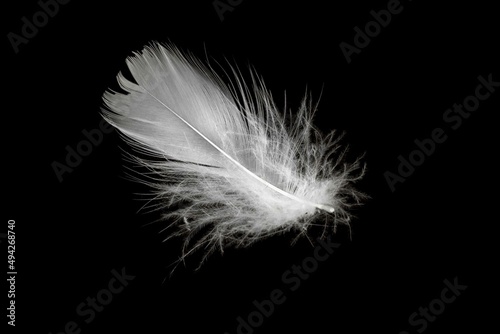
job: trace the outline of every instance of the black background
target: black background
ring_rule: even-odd
[[[4,176],[6,181],[3,232],[9,219],[16,219],[17,303],[16,329],[24,333],[28,327],[39,333],[60,333],[68,321],[76,320],[82,333],[236,333],[237,316],[246,317],[255,309],[251,301],[267,299],[272,289],[281,288],[288,298],[254,333],[357,333],[370,332],[393,333],[411,329],[407,317],[439,296],[445,280],[456,278],[469,288],[430,325],[424,333],[452,333],[466,329],[483,334],[489,326],[498,329],[497,312],[491,305],[498,278],[493,272],[494,263],[496,187],[499,89],[454,132],[441,119],[445,111],[474,93],[480,75],[500,81],[498,41],[498,16],[491,5],[477,2],[453,2],[438,5],[431,1],[402,1],[403,10],[348,64],[338,45],[343,41],[353,45],[354,26],[362,27],[371,20],[370,11],[385,9],[388,1],[244,1],[220,20],[211,1],[113,2],[72,1],[64,6],[16,55],[5,37],[4,118]],[[170,42],[203,58],[206,53],[221,63],[226,58],[243,68],[251,63],[262,76],[281,107],[285,89],[289,108],[297,108],[307,89],[319,103],[316,123],[323,131],[344,130],[353,156],[366,152],[367,175],[358,187],[372,197],[357,212],[350,231],[342,228],[333,238],[342,246],[292,293],[280,276],[294,264],[300,264],[315,248],[304,238],[292,246],[293,233],[265,240],[245,249],[227,249],[224,254],[215,254],[196,272],[196,257],[170,275],[171,266],[180,253],[180,240],[162,243],[164,223],[146,224],[159,218],[158,213],[138,212],[143,204],[135,193],[148,190],[126,180],[120,148],[127,149],[115,132],[108,134],[76,168],[59,182],[51,165],[55,161],[64,162],[67,145],[74,148],[83,139],[82,130],[98,128],[102,93],[109,87],[116,87],[115,75],[124,68],[124,59],[152,40]],[[445,128],[448,139],[392,193],[384,177],[385,171],[397,172],[399,154],[407,157],[415,148],[414,140],[428,138],[435,127]],[[87,325],[76,312],[77,306],[107,286],[113,269],[122,270],[136,277]],[[5,36],[10,32],[20,33],[23,15],[29,18],[41,8],[32,0],[4,8]]]

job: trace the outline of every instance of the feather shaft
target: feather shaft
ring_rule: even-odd
[[[336,210],[334,208],[328,205],[319,204],[311,202],[293,195],[281,189],[266,181],[254,173],[249,170],[214,143],[202,133],[183,118],[159,99],[148,91],[146,90],[144,91],[157,101],[169,111],[172,113],[211,145],[234,164],[241,169],[250,176],[275,191],[291,199],[295,200],[299,202],[328,212],[332,213]]]

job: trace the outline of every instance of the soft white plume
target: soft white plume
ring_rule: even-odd
[[[135,158],[136,162],[152,172],[139,180],[151,186],[156,203],[165,212],[164,219],[177,221],[180,228],[171,235],[185,234],[187,246],[198,232],[203,231],[190,250],[203,246],[210,251],[217,245],[221,250],[228,245],[246,246],[263,237],[293,229],[303,232],[314,222],[348,223],[350,218],[347,208],[358,201],[361,196],[351,185],[363,175],[357,160],[350,165],[342,160],[345,149],[341,149],[334,133],[323,137],[313,125],[313,107],[305,98],[297,114],[286,115],[279,112],[260,78],[251,72],[252,81],[250,86],[243,82],[238,71],[232,68],[233,81],[225,85],[214,71],[189,55],[183,55],[176,47],[153,44],[126,60],[135,82],[126,79],[121,72],[117,77],[119,85],[127,94],[108,91],[103,96],[107,108],[102,110],[104,118],[121,132],[132,147],[152,159]]]

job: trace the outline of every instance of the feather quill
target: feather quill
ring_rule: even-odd
[[[134,80],[133,82],[119,72],[117,80],[124,93],[108,90],[102,95],[106,106],[102,111],[103,117],[122,133],[132,148],[151,157],[147,159],[135,156],[134,161],[151,171],[150,176],[136,179],[151,187],[158,207],[165,210],[163,218],[180,222],[180,228],[171,235],[186,235],[185,245],[189,246],[195,235],[205,232],[184,255],[201,246],[210,252],[217,246],[222,250],[227,245],[246,246],[261,238],[293,229],[303,233],[316,221],[348,224],[350,219],[348,209],[351,205],[358,204],[363,195],[354,189],[353,183],[362,177],[364,168],[360,168],[359,159],[350,164],[343,160],[344,152],[338,142],[340,138],[333,132],[324,137],[313,125],[314,108],[305,98],[298,112],[291,120],[279,111],[261,80],[251,71],[251,86],[244,83],[237,69],[231,68],[233,78],[230,84],[225,84],[212,68],[171,46],[154,43],[125,60]]]

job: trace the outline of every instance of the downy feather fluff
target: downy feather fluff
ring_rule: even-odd
[[[231,67],[230,74],[233,79],[227,84],[208,66],[173,47],[154,43],[125,60],[135,82],[128,79],[120,72],[116,78],[124,93],[108,90],[103,97],[106,106],[102,116],[120,132],[131,147],[149,158],[139,158],[136,153],[134,161],[151,172],[136,179],[151,187],[156,207],[162,209],[164,220],[178,223],[168,225],[180,227],[170,235],[185,235],[185,255],[201,246],[210,253],[216,246],[222,250],[227,245],[246,246],[261,238],[293,229],[301,234],[316,221],[326,225],[348,224],[350,219],[347,209],[362,197],[351,185],[363,175],[363,169],[359,167],[359,159],[349,165],[343,158],[345,151],[338,143],[339,137],[332,133],[324,137],[313,125],[314,106],[304,99],[296,115],[280,113],[260,78],[251,70],[251,85],[246,84],[237,69]]]

